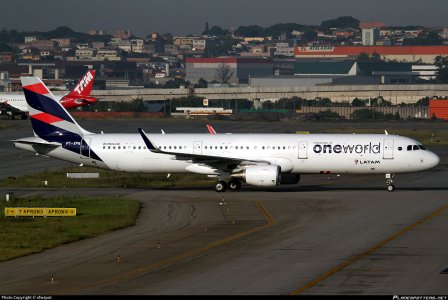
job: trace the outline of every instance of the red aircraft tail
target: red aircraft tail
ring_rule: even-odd
[[[85,105],[94,103],[98,101],[98,99],[90,96],[91,91],[92,89],[95,76],[95,70],[88,70],[87,72],[81,79],[72,91],[61,99],[61,104],[66,108],[71,108]]]

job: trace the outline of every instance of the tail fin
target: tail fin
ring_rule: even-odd
[[[96,71],[94,70],[88,70],[84,76],[83,76],[75,87],[67,96],[70,97],[82,98],[83,97],[89,97],[92,89],[95,75]]]
[[[207,124],[207,127],[210,134],[216,134],[216,132],[213,127],[209,124]]]
[[[83,136],[90,133],[79,126],[72,117],[60,103],[56,100],[54,96],[45,85],[38,77],[21,77],[22,86],[29,109],[29,116],[30,114],[33,129],[36,135],[47,141],[54,142],[66,142],[75,138]]]

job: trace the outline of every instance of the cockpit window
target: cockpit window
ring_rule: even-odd
[[[426,147],[425,147],[422,145],[418,145],[421,150],[427,150]]]
[[[411,151],[412,149],[412,145],[408,145],[407,147],[407,151]]]
[[[419,150],[419,149],[418,145],[413,145],[413,150]]]

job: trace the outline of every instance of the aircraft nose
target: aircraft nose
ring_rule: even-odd
[[[432,152],[429,152],[430,156],[428,162],[431,168],[432,168],[438,165],[440,161],[440,159],[438,155]]]

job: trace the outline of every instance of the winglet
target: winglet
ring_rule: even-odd
[[[138,128],[138,130],[142,137],[146,145],[150,151],[156,152],[161,151],[156,147],[154,146],[148,138],[145,132],[140,128]]]

